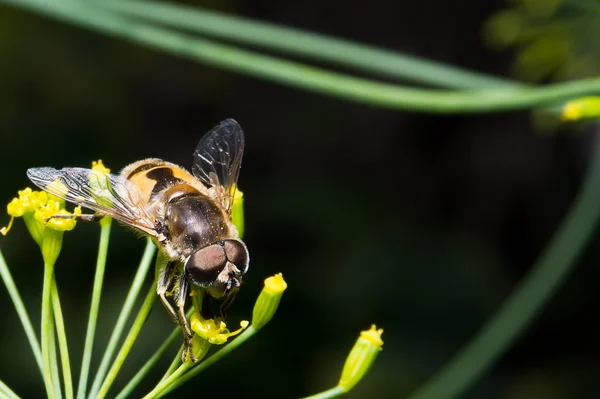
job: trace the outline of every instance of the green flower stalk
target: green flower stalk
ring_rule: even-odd
[[[252,323],[254,328],[258,330],[268,323],[272,319],[279,305],[281,297],[287,286],[287,284],[280,273],[268,278],[264,282],[264,287],[259,296],[255,304],[253,311]]]
[[[346,392],[351,390],[363,377],[369,370],[378,354],[382,349],[383,342],[381,338],[384,329],[377,329],[373,324],[369,330],[362,331],[346,360],[338,386]]]
[[[54,278],[54,266],[62,247],[63,232],[71,230],[76,226],[75,218],[55,218],[56,215],[81,215],[81,208],[77,207],[72,214],[64,210],[64,201],[44,192],[36,191],[27,188],[18,192],[19,196],[11,201],[7,207],[7,211],[11,218],[8,226],[0,231],[5,236],[10,229],[15,217],[22,217],[29,232],[41,250],[44,262],[44,270],[41,319],[41,351],[43,363],[43,375],[48,397],[54,398],[58,388],[53,381],[52,372],[52,358],[50,349],[54,346],[54,337],[52,329],[54,325],[51,305],[60,313],[60,305],[57,294],[52,300],[52,291],[56,290]],[[62,357],[63,375],[66,381],[71,384],[70,366],[67,358]],[[56,326],[64,346],[66,342],[62,318],[59,318]],[[67,389],[67,399],[72,398],[72,390],[70,385]],[[66,348],[62,348],[62,353],[66,353]]]

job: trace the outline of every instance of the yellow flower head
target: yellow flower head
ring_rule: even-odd
[[[374,346],[381,348],[383,344],[383,341],[381,337],[383,333],[383,329],[376,329],[376,326],[373,324],[369,330],[361,331],[360,336],[362,338],[366,340],[371,342]]]
[[[34,191],[30,188],[27,188],[18,192],[18,197],[13,199],[7,206],[7,212],[11,217],[8,226],[1,228],[0,233],[5,236],[11,228],[15,217],[22,217],[25,215],[32,214],[48,202],[49,196],[45,191]],[[35,239],[39,234],[31,232]],[[33,230],[40,231],[37,228]]]
[[[27,188],[18,192],[18,198],[14,198],[7,206],[7,213],[11,216],[16,217],[20,217],[29,212],[34,212],[38,209],[46,204],[48,200],[48,194],[43,191],[34,191],[30,188]]]
[[[264,289],[273,294],[280,294],[287,288],[287,284],[283,278],[282,273],[279,273],[275,275],[267,278],[264,282]]]
[[[227,342],[228,338],[236,335],[243,331],[249,324],[249,322],[245,320],[239,323],[241,327],[237,331],[230,332],[224,322],[218,318],[212,319],[204,319],[198,312],[194,312],[190,319],[190,324],[191,328],[196,334],[210,343],[216,345],[221,345]]]
[[[77,216],[82,214],[81,207],[76,207],[72,213],[69,212],[62,208],[60,202],[51,199],[42,207],[37,210],[34,215],[35,219],[46,227],[58,231],[68,231],[73,230],[76,225],[76,220],[73,218],[57,218],[56,215],[73,215]]]
[[[92,170],[100,172],[104,174],[106,174],[110,173],[110,169],[105,167],[102,161],[102,160],[99,159],[98,161],[93,161],[92,164]]]

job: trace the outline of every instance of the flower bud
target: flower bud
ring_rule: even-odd
[[[235,190],[234,200],[232,208],[232,220],[238,231],[239,237],[241,239],[243,238],[244,230],[244,207],[243,209],[244,200],[243,193],[238,189]]]
[[[192,348],[196,361],[199,361],[203,359],[211,348],[212,344],[205,339],[194,333],[193,339],[193,343]],[[191,364],[192,362],[189,356],[187,361]]]
[[[274,315],[279,305],[280,300],[284,290],[287,288],[287,284],[283,278],[281,273],[280,273],[266,279],[264,283],[264,287],[259,296],[256,302],[253,310],[252,325],[257,330],[261,328],[269,322]]]
[[[347,392],[355,386],[369,370],[377,355],[381,350],[383,343],[381,337],[383,329],[377,330],[374,324],[370,330],[362,331],[346,360],[338,386]]]
[[[562,109],[561,118],[563,122],[577,122],[583,120],[600,118],[600,97],[589,96],[580,98],[567,102]]]

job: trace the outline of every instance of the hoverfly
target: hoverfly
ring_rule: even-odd
[[[156,291],[169,314],[182,328],[184,339],[183,362],[187,352],[195,362],[191,348],[193,335],[185,313],[186,298],[190,283],[204,289],[204,297],[221,300],[221,316],[234,299],[249,265],[249,253],[231,219],[231,212],[244,149],[244,134],[238,123],[232,119],[227,119],[208,132],[200,141],[194,153],[194,161],[191,174],[180,166],[155,158],[151,158],[132,163],[123,169],[119,175],[101,173],[90,169],[78,168],[57,169],[45,167],[28,169],[27,175],[32,182],[42,189],[65,200],[90,209],[96,213],[79,215],[77,219],[96,222],[106,215],[150,237],[169,262],[159,272]],[[172,289],[175,308],[167,298]]]

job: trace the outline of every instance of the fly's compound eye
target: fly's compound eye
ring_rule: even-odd
[[[218,244],[213,244],[197,251],[190,256],[186,262],[184,269],[187,277],[195,284],[202,287],[206,286],[214,282],[225,267],[227,262],[225,247]]]
[[[242,275],[244,275],[248,268],[249,260],[249,256],[248,251],[244,243],[238,240],[225,240],[222,242],[225,255],[227,260],[235,265]]]

